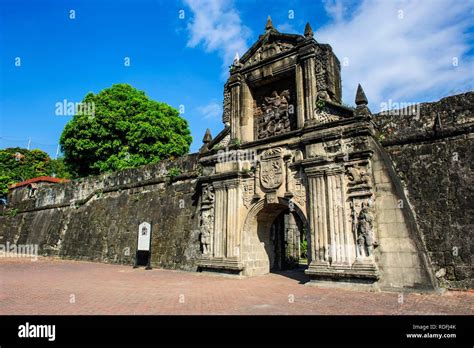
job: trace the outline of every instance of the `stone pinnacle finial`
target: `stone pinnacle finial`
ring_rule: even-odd
[[[314,35],[314,33],[308,21],[307,23],[304,30],[304,36],[307,38],[312,38]]]
[[[207,128],[207,129],[204,136],[203,140],[202,140],[204,144],[208,144],[212,139],[212,136],[209,128]]]
[[[359,83],[356,94],[355,103],[357,105],[367,105],[368,103],[368,101],[363,89],[362,88],[360,84]]]
[[[272,21],[270,15],[269,15],[267,19],[266,25],[265,27],[265,31],[269,31],[274,29]]]
[[[233,63],[234,61],[234,64],[238,62],[240,59],[238,52],[236,52],[234,58]]]

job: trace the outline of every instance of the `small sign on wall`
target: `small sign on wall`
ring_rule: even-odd
[[[146,269],[151,269],[151,235],[152,231],[151,228],[151,224],[147,222],[143,222],[138,226],[138,231],[137,248],[134,268],[137,268],[139,266],[146,266],[145,270]]]

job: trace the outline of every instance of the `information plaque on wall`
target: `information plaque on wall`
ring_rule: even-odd
[[[137,250],[142,251],[150,251],[151,231],[151,227],[150,223],[146,222],[144,222],[139,225],[138,240],[138,245]]]

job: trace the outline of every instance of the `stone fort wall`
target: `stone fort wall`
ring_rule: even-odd
[[[45,185],[39,188],[34,198],[20,200],[16,195],[25,195],[21,192],[12,194],[10,209],[0,216],[0,243],[38,244],[40,255],[56,255],[65,258],[127,264],[133,264],[136,253],[138,224],[145,221],[152,223],[152,265],[175,269],[196,270],[195,260],[200,251],[197,224],[196,208],[193,195],[196,190],[197,166],[197,155],[189,155],[174,161],[165,161],[161,163],[73,181],[57,185]]]
[[[39,244],[40,253],[75,259],[130,264],[134,261],[138,224],[144,221],[152,222],[152,265],[174,269],[197,270],[196,261],[200,255],[198,209],[195,194],[199,191],[197,180],[199,175],[198,154],[193,154],[179,159],[56,185],[45,185],[39,188],[34,198],[26,198],[25,193],[17,189],[11,196],[9,209],[0,210],[0,243]],[[431,266],[437,280],[441,285],[454,288],[473,287],[472,274],[473,237],[472,186],[472,133],[474,109],[474,92],[442,99],[438,102],[421,104],[417,118],[410,115],[374,115],[373,119],[380,131],[377,156],[374,163],[374,176],[377,186],[377,200],[389,200],[377,220],[383,257],[389,258],[409,240],[417,240],[412,252]],[[384,260],[381,264],[391,264],[392,268],[380,271],[403,275],[403,267],[412,267],[412,254],[395,260]],[[387,234],[395,228],[399,231],[399,235]],[[401,198],[404,205],[402,210],[397,207]],[[427,255],[419,254],[416,250],[427,250]],[[405,226],[398,224],[403,219]]]
[[[415,217],[412,228],[419,230],[429,255],[429,259],[439,283],[443,286],[458,288],[473,287],[472,271],[474,250],[473,197],[473,159],[474,91],[446,98],[434,103],[424,103],[411,112],[374,115],[374,120],[381,132],[380,138],[382,146],[392,162],[395,171],[399,179],[402,192],[407,198]]]

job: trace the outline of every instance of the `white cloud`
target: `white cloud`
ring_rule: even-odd
[[[184,0],[194,14],[188,27],[190,33],[190,37],[188,43],[188,47],[195,47],[202,43],[206,51],[211,52],[217,51],[223,60],[223,65],[226,71],[232,63],[236,52],[238,52],[241,57],[248,48],[247,41],[251,34],[250,29],[242,24],[239,14],[232,4],[229,0]]]
[[[358,6],[349,9],[344,7],[340,1],[326,1],[326,11],[334,18],[332,22],[315,33],[315,38],[320,42],[330,44],[343,65],[344,57],[348,58],[349,66],[342,66],[343,97],[345,101],[352,104],[358,82],[362,84],[373,112],[379,112],[380,103],[389,99],[401,102],[423,101],[434,100],[460,90],[473,89],[474,73],[474,58],[466,54],[471,49],[472,37],[466,32],[473,27],[472,19],[474,10],[474,1],[441,0],[387,1],[365,0]],[[457,67],[453,66],[453,61],[456,57],[459,63]]]
[[[331,16],[336,22],[340,22],[343,18],[345,14],[346,8],[343,1],[339,0],[325,0],[324,5],[325,9],[329,16]]]
[[[299,31],[294,28],[293,25],[287,22],[277,25],[276,29],[280,32],[283,33],[290,33],[299,34]]]
[[[215,101],[212,101],[206,105],[197,107],[198,112],[202,115],[204,119],[213,119],[220,118],[222,114],[222,105],[220,104]]]

